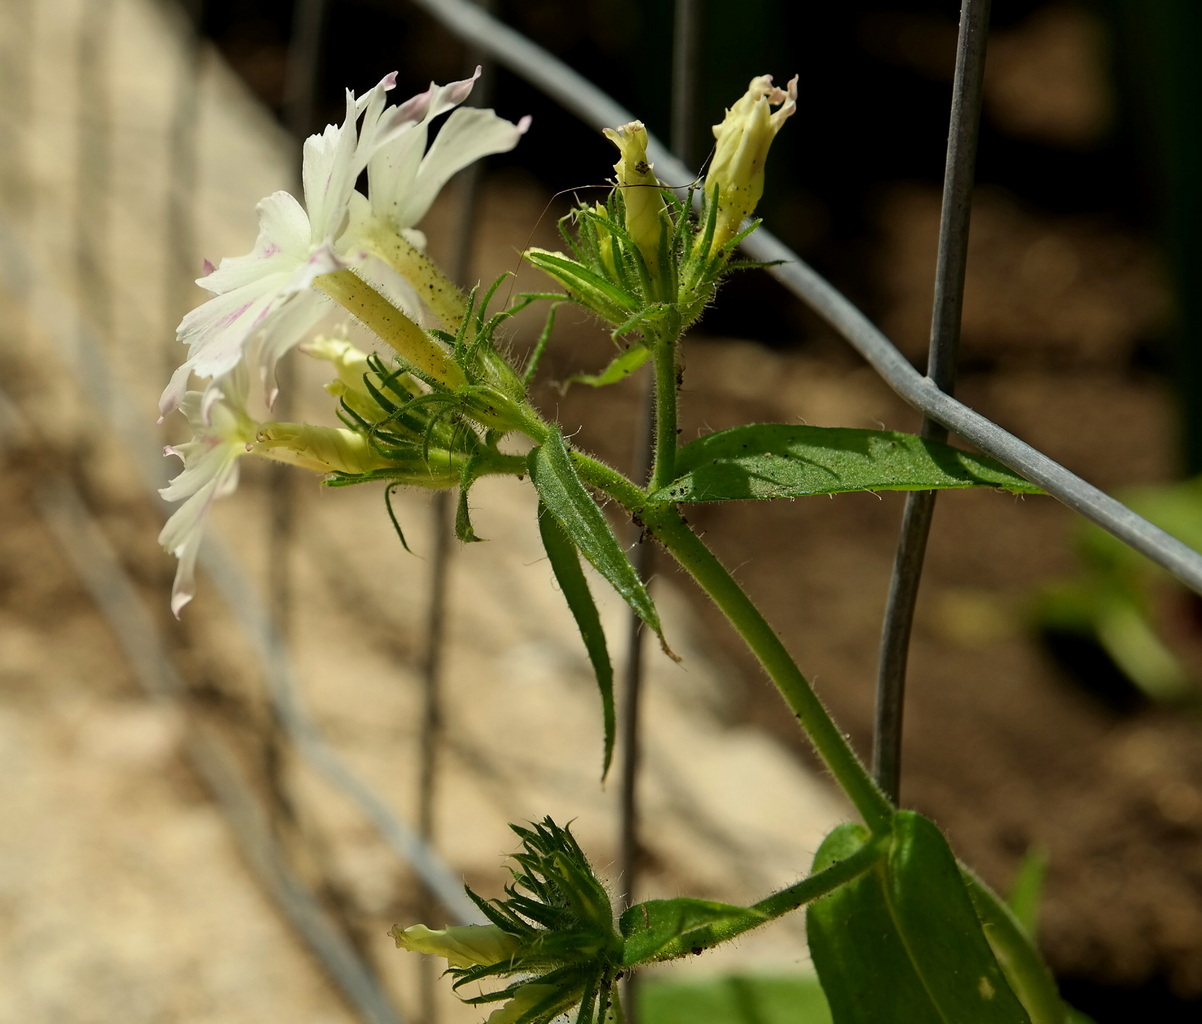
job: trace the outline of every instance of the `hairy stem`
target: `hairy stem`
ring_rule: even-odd
[[[869,837],[861,847],[847,857],[752,905],[749,910],[759,912],[722,924],[705,925],[686,932],[655,952],[653,960],[657,962],[697,953],[716,946],[782,916],[835,890],[873,869],[886,853],[889,840],[887,836]]]
[[[894,807],[874,781],[820,701],[782,642],[730,573],[690,529],[673,504],[648,501],[646,493],[612,469],[578,452],[572,456],[583,480],[622,504],[656,537],[672,557],[690,574],[726,616],[783,696],[819,755],[874,835],[889,831]]]
[[[678,413],[676,348],[679,338],[671,336],[666,338],[654,337],[647,339],[652,346],[654,374],[654,461],[650,486],[651,491],[658,490],[672,481],[675,475],[675,461],[678,441],[677,432]]]

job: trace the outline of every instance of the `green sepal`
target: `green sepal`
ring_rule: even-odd
[[[650,501],[677,502],[786,498],[858,491],[899,490],[927,490],[978,487],[1000,488],[1019,493],[1042,493],[1040,489],[990,458],[910,434],[875,430],[770,424],[753,424],[710,434],[679,449],[676,458],[677,477],[650,497]]]
[[[464,465],[459,482],[455,521],[455,534],[458,540],[465,543],[478,542],[482,539],[477,536],[471,523],[468,499],[471,486],[481,477],[488,474],[491,464],[487,457],[475,456],[468,459]]]
[[[528,456],[528,465],[532,480],[541,500],[582,554],[663,642],[662,629],[656,608],[637,571],[627,557],[600,509],[579,478],[572,463],[562,433],[556,428],[550,428],[543,443],[532,449]]]
[[[582,264],[560,254],[540,249],[526,250],[525,259],[554,278],[565,287],[573,298],[600,316],[610,324],[618,324],[627,320],[639,308],[640,302],[634,297]]]
[[[557,518],[540,501],[538,513],[540,535],[558,585],[574,617],[587,651],[601,696],[604,727],[603,781],[611,765],[616,733],[613,677],[613,671],[599,614],[580,563],[577,548]]]
[[[870,871],[811,904],[807,911],[807,933],[812,957],[837,1024],[964,1024],[1031,1024],[1031,1018],[1011,988],[989,944],[946,840],[933,824],[912,811],[899,811],[894,815],[887,857]],[[815,872],[849,856],[867,840],[868,832],[860,825],[843,825],[829,835],[815,856]]]
[[[616,356],[601,373],[593,375],[583,374],[573,376],[568,379],[567,384],[580,383],[595,387],[601,387],[619,382],[644,365],[651,357],[651,348],[641,343],[635,343]]]
[[[620,917],[619,930],[624,940],[622,962],[624,967],[665,960],[700,952],[718,942],[725,935],[741,933],[768,920],[768,915],[755,909],[693,898],[678,898],[666,900],[652,900],[629,907]]]

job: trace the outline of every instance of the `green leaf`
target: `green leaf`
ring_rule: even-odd
[[[994,892],[961,865],[961,874],[985,935],[1013,990],[1027,1009],[1033,1024],[1089,1024],[1089,1018],[1068,1007],[1060,997],[1054,978],[1033,944],[1030,935],[1014,912],[1000,900]]]
[[[628,966],[673,958],[697,952],[714,944],[724,935],[742,932],[768,919],[765,913],[753,909],[693,898],[678,898],[669,900],[652,900],[629,907],[621,916],[619,928],[624,940],[622,964]]]
[[[482,456],[472,456],[465,462],[460,478],[455,520],[455,533],[458,540],[465,543],[477,542],[481,540],[476,534],[471,523],[468,499],[471,486],[479,479],[487,473],[490,467],[488,459]]]
[[[543,443],[529,452],[528,461],[532,480],[541,500],[583,555],[662,641],[662,630],[657,611],[645,586],[617,540],[604,515],[577,475],[569,456],[565,440],[558,429],[551,429]]]
[[[1021,861],[1010,891],[1007,903],[1011,911],[1028,936],[1036,936],[1038,928],[1038,919],[1044,880],[1048,863],[1047,851],[1039,847],[1033,847],[1028,849]]]
[[[812,958],[822,981],[836,1024],[964,1024],[1031,1024],[1029,1016],[1010,987],[990,947],[946,840],[933,824],[911,811],[896,812],[888,857],[869,872],[810,905],[806,918]],[[844,825],[834,831],[820,847],[813,866],[816,872],[856,851],[868,835],[859,825]]]
[[[638,987],[638,1019],[645,1024],[791,1024],[831,1024],[831,1015],[817,977],[810,975],[787,976],[749,974],[707,978],[699,981],[661,980],[649,979]]]
[[[526,251],[525,259],[553,277],[567,289],[572,297],[597,313],[611,323],[620,323],[638,308],[638,300],[582,264],[561,254],[535,248]]]
[[[610,385],[623,379],[646,363],[651,358],[651,350],[643,344],[634,344],[616,356],[600,374],[591,375],[583,374],[570,377],[567,384],[580,383],[595,387]]]
[[[991,459],[906,433],[847,428],[755,424],[710,434],[681,448],[676,457],[677,479],[650,496],[653,501],[687,502],[795,497],[869,490],[921,490],[991,486],[1024,493],[1040,493],[1040,489]]]
[[[575,619],[592,665],[602,700],[604,728],[603,780],[611,764],[615,738],[615,719],[613,673],[601,620],[579,560],[577,548],[556,517],[540,502],[538,513],[540,535],[558,584]]]

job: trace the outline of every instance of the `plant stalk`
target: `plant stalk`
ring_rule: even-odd
[[[623,505],[650,531],[685,571],[689,573],[726,616],[781,693],[818,754],[874,835],[890,832],[894,808],[841,733],[778,636],[732,576],[687,525],[673,504],[648,502],[646,493],[612,468],[575,451],[571,456],[583,480]]]
[[[652,345],[654,376],[654,461],[649,488],[652,492],[665,486],[675,478],[675,461],[678,442],[677,428],[678,418],[677,377],[676,336],[664,337],[656,336],[650,339]]]

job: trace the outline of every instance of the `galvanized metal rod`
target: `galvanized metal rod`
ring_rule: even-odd
[[[1202,594],[1202,554],[1161,530],[1053,460],[942,391],[934,381],[918,372],[895,346],[865,315],[800,257],[762,227],[742,244],[748,256],[766,262],[782,261],[768,271],[856,349],[891,389],[908,404],[1000,461],[1173,574],[1193,591]],[[462,37],[472,41],[586,123],[597,127],[620,125],[632,119],[632,114],[560,60],[510,28],[460,0],[412,0]],[[688,184],[696,175],[652,136],[647,150],[661,180],[678,187]]]
[[[964,0],[962,5],[953,86],[928,359],[928,376],[946,393],[951,393],[954,383],[958,351],[979,121],[991,0]],[[907,661],[915,608],[936,496],[936,491],[911,492],[906,501],[882,630],[877,686],[872,771],[883,791],[897,804],[900,790],[902,737]],[[947,429],[927,416],[922,423],[922,437],[946,441]]]

